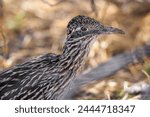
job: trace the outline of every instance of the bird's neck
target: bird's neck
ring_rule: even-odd
[[[71,42],[71,40],[67,40],[63,49],[63,53],[61,57],[61,63],[60,67],[62,67],[62,70],[65,70],[69,72],[74,72],[76,75],[78,71],[79,73],[82,66],[83,66],[86,60],[87,56],[88,55],[91,44],[91,41],[94,40],[90,37],[86,37],[88,38],[80,39],[82,38],[78,39],[74,39],[73,41],[73,38]]]

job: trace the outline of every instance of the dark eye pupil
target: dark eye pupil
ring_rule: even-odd
[[[83,27],[81,27],[82,32],[83,31],[87,31],[87,28]]]

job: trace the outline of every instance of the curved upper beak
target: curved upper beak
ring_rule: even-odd
[[[101,30],[101,34],[124,34],[126,33],[122,30],[117,28],[111,27],[105,27]]]

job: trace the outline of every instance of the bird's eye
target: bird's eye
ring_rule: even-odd
[[[87,28],[85,27],[81,27],[81,31],[87,31]]]

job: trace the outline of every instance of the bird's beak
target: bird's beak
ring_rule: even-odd
[[[124,34],[126,33],[122,30],[117,28],[111,27],[104,27],[102,30],[102,34]]]

